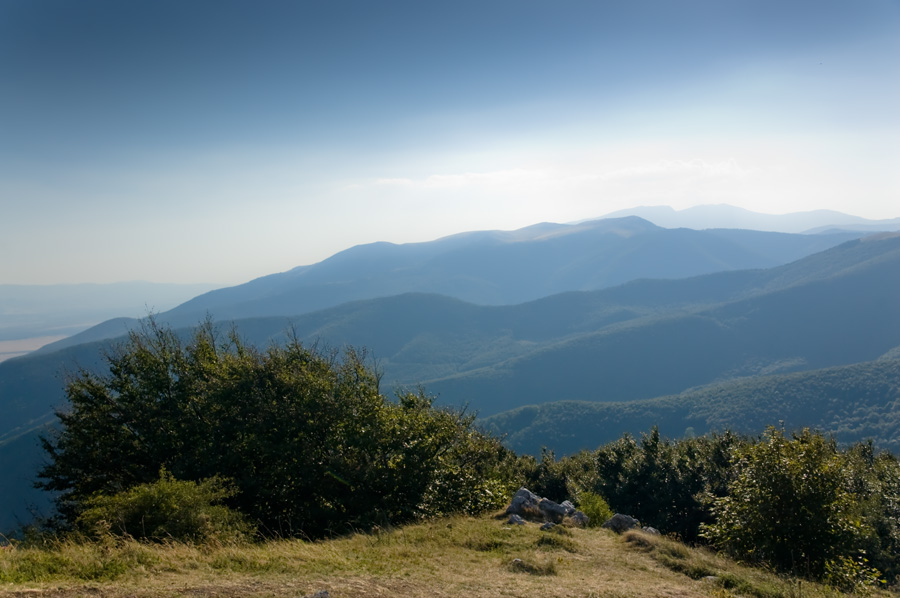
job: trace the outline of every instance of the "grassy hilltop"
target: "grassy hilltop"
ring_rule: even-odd
[[[283,596],[309,596],[324,590],[332,597],[393,596],[454,596],[637,597],[652,596],[705,597],[750,596],[759,598],[836,596],[838,592],[814,583],[783,578],[665,538],[633,532],[620,537],[605,529],[558,529],[542,532],[535,523],[524,527],[506,525],[505,519],[450,517],[376,533],[350,535],[325,541],[283,540],[257,544],[202,545],[138,543],[134,541],[83,544],[65,543],[43,549],[0,550],[0,596],[69,598],[74,596],[135,597],[188,596],[192,597]]]

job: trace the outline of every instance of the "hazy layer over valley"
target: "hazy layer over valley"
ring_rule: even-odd
[[[124,282],[111,284],[22,285],[0,284],[0,342],[43,337],[59,337],[70,336],[111,318],[123,316],[140,317],[151,311],[166,310],[214,287],[212,284],[167,284],[140,282]],[[23,349],[35,343],[20,344]]]

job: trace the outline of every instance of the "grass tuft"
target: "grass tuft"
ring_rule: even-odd
[[[546,534],[555,534],[557,535],[571,537],[573,534],[572,530],[564,525],[557,525],[547,530],[541,530]]]
[[[473,539],[466,542],[466,547],[476,551],[483,552],[497,551],[508,547],[508,543],[497,539],[487,539],[481,540]]]
[[[556,535],[541,535],[536,542],[538,548],[553,549],[560,549],[572,553],[574,553],[578,551],[574,541],[568,538]]]
[[[531,575],[540,576],[557,575],[557,570],[556,561],[547,559],[542,562],[536,562],[515,558],[509,563],[509,569],[514,572],[527,573]]]

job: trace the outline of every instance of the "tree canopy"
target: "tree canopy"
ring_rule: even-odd
[[[297,339],[261,351],[243,343],[235,333],[222,337],[209,321],[186,340],[151,319],[108,357],[109,372],[101,376],[82,370],[67,383],[68,408],[58,413],[62,426],[57,435],[42,440],[51,460],[39,473],[39,487],[58,492],[57,508],[65,521],[73,522],[96,493],[115,494],[156,480],[163,468],[177,479],[197,481],[215,477],[230,480],[238,492],[227,502],[257,523],[263,533],[316,535],[358,527],[394,523],[445,511],[474,511],[499,505],[507,491],[500,471],[513,457],[497,440],[473,429],[473,416],[454,410],[437,409],[423,392],[401,392],[394,402],[380,393],[378,374],[360,350],[327,353],[304,347]]]

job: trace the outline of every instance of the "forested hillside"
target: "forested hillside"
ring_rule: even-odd
[[[521,407],[483,419],[480,423],[491,431],[502,435],[510,449],[538,455],[543,447],[564,455],[614,440],[623,432],[638,434],[655,424],[669,438],[726,429],[752,434],[769,425],[783,424],[788,430],[809,427],[830,435],[840,442],[849,443],[871,440],[881,447],[900,453],[900,360],[891,359],[791,374],[744,378],[688,390],[675,395],[640,401],[603,403],[583,401],[561,401]]]

